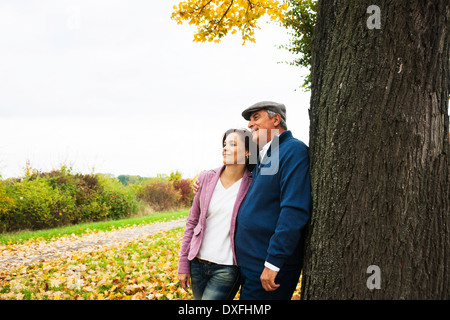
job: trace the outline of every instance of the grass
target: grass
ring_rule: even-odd
[[[126,218],[126,219],[115,220],[96,222],[84,223],[75,225],[56,228],[42,230],[32,231],[27,230],[10,233],[6,233],[0,234],[0,244],[21,243],[31,238],[36,239],[49,240],[53,238],[73,234],[77,235],[94,231],[106,231],[119,228],[149,224],[151,223],[167,221],[179,219],[187,217],[189,211],[188,209],[179,211],[169,212],[153,213],[146,216]]]

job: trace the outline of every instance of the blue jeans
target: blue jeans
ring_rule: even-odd
[[[238,291],[240,283],[239,278],[239,270],[238,266],[214,264],[215,263],[208,264],[200,262],[197,258],[194,258],[190,264],[191,287],[193,292],[194,300],[232,300]]]

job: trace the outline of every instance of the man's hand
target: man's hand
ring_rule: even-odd
[[[199,182],[198,177],[197,177],[194,182],[193,185],[193,191],[194,195],[196,194],[199,188]]]
[[[263,287],[266,291],[273,291],[277,289],[280,285],[275,283],[275,279],[278,273],[278,272],[272,270],[266,267],[265,267],[260,277],[261,282]]]
[[[193,187],[192,187],[194,195],[198,192],[199,186],[199,180],[198,175],[195,179],[194,184],[193,182]],[[202,170],[204,171],[201,171],[199,175],[200,175],[207,170]]]
[[[190,285],[190,274],[182,274],[178,273],[178,280],[179,280],[182,287],[186,292],[188,292],[188,288]]]

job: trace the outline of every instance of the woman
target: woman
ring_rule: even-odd
[[[234,252],[234,239],[235,225],[237,213],[251,183],[251,171],[252,167],[249,163],[250,150],[256,150],[253,144],[251,133],[245,129],[229,129],[222,137],[224,166],[204,172],[199,176],[199,189],[194,198],[192,207],[188,216],[180,253],[178,277],[182,287],[186,290],[191,281],[194,300],[226,300],[233,299],[239,287],[239,273]]]

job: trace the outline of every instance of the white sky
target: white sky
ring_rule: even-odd
[[[305,71],[281,62],[290,61],[295,57],[277,46],[288,43],[287,29],[260,21],[261,30],[256,32],[256,43],[243,46],[238,34],[228,36],[218,44],[193,42],[194,26],[178,25],[170,18],[173,6],[178,0],[127,1],[1,0],[0,5],[0,173],[4,178],[22,176],[26,160],[30,160],[33,167],[45,171],[58,167],[63,162],[73,165],[75,171],[85,173],[93,172],[153,176],[179,170],[184,177],[192,177],[203,169],[215,168],[222,164],[221,139],[223,132],[232,127],[248,127],[241,115],[242,110],[261,100],[271,100],[284,103],[287,109],[287,123],[294,136],[308,144],[309,136],[309,118],[308,113],[310,94],[299,89]]]

